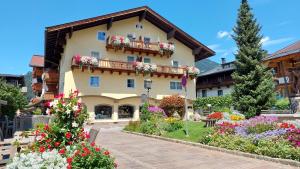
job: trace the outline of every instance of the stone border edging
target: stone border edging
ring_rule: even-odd
[[[235,155],[239,155],[245,157],[251,158],[268,161],[279,163],[292,166],[300,167],[300,162],[294,160],[286,159],[274,158],[262,155],[253,154],[239,151],[231,150],[230,150],[223,148],[206,145],[204,144],[191,142],[182,140],[164,137],[160,136],[145,134],[144,133],[132,132],[123,130],[121,131],[126,133],[143,136],[147,137],[154,138],[166,141],[170,141],[171,142],[184,144],[194,146],[211,150],[218,151]]]

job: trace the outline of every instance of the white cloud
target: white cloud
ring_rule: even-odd
[[[209,48],[213,50],[217,53],[223,52],[227,50],[220,48],[220,45],[218,44],[211,44],[213,45],[208,45]]]
[[[224,38],[229,38],[231,34],[230,32],[224,31],[219,31],[217,34],[217,38],[221,39]]]
[[[286,42],[293,40],[294,39],[290,37],[286,38],[272,39],[268,36],[267,36],[263,38],[262,38],[261,42],[264,47],[269,46],[280,44]]]

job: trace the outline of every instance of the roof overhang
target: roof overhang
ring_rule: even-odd
[[[108,27],[111,26],[111,23],[117,21],[126,19],[134,17],[139,17],[139,21],[145,19],[153,24],[165,32],[166,32],[168,37],[171,36],[173,37],[191,49],[192,49],[196,61],[215,55],[215,52],[195,39],[185,32],[158,14],[147,6],[142,6],[144,7],[140,7],[122,11],[109,14],[81,20],[63,24],[47,27],[45,31],[45,67],[53,66],[58,65],[61,56],[60,54],[64,51],[63,46],[66,42],[66,35],[71,37],[73,32],[92,27],[99,25],[107,24]]]

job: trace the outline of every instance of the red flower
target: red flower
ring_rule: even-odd
[[[218,119],[218,120],[223,118],[223,114],[220,112],[215,112],[213,113],[208,115],[207,118],[210,119]]]
[[[106,152],[105,150],[103,154],[105,155],[109,155],[110,154],[109,151],[106,150]]]
[[[91,145],[93,148],[95,146],[95,142],[92,142]]]
[[[69,164],[67,167],[67,169],[72,169],[72,166]]]
[[[82,153],[81,156],[84,157],[88,155],[86,153]]]
[[[65,149],[60,149],[59,152],[59,154],[65,154]]]
[[[80,154],[80,151],[78,150],[77,149],[74,155],[76,156]]]
[[[98,152],[102,149],[100,147],[96,147],[95,150],[97,152]]]
[[[46,137],[46,134],[45,133],[41,133],[41,137],[44,138]]]
[[[43,153],[46,149],[44,146],[42,146],[39,148],[39,152]]]
[[[54,143],[55,147],[59,147],[60,146],[60,142],[56,142]]]
[[[72,163],[72,160],[74,160],[70,157],[68,158],[67,159],[67,163],[70,163],[68,164]]]
[[[65,135],[67,139],[70,139],[72,136],[73,135],[69,132],[68,131]]]
[[[44,127],[44,130],[48,131],[50,129],[48,124],[47,123]]]
[[[49,139],[46,140],[47,143],[50,143],[51,141],[50,137]]]
[[[71,141],[69,141],[68,144],[71,145],[74,143]]]
[[[90,136],[88,132],[87,133],[86,131],[85,136],[87,139],[91,137]]]
[[[49,143],[48,148],[48,149],[52,149],[50,148],[52,147]]]

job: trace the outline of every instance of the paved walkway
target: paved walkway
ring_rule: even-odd
[[[238,156],[220,152],[214,151],[177,143],[174,143],[156,139],[140,136],[124,133],[120,131],[120,127],[113,127],[101,129],[100,134],[96,141],[99,144],[103,147],[108,148],[115,157],[120,169],[291,169],[297,167],[293,167],[276,163],[260,160]]]

